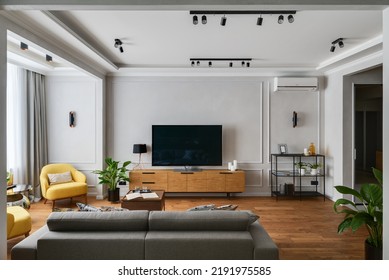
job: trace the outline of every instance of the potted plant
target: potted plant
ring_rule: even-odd
[[[310,167],[311,171],[311,175],[317,175],[318,173],[318,168],[322,167],[321,166],[321,163],[309,163],[308,166]]]
[[[132,161],[125,161],[120,167],[119,161],[115,161],[111,158],[105,158],[106,168],[103,170],[97,170],[93,171],[94,174],[98,174],[99,184],[108,184],[108,200],[112,202],[119,201],[119,189],[117,185],[120,181],[124,181],[128,182],[130,181],[127,167]]]
[[[374,175],[378,183],[371,183],[363,184],[359,192],[349,187],[343,186],[335,186],[337,191],[343,194],[351,195],[361,201],[362,206],[360,207],[354,202],[348,199],[342,198],[337,200],[334,204],[334,210],[338,213],[344,213],[345,215],[344,220],[338,225],[338,233],[341,233],[349,228],[354,232],[363,225],[365,225],[368,231],[369,235],[365,242],[365,259],[382,259],[383,233],[383,206],[382,173],[380,170],[373,168]],[[339,207],[344,205],[352,207],[350,208]]]
[[[307,163],[303,162],[299,162],[295,163],[295,166],[298,168],[301,175],[305,175],[305,171],[307,166]]]

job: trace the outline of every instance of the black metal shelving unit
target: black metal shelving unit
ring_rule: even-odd
[[[300,201],[304,197],[323,196],[325,201],[325,175],[326,173],[325,156],[320,154],[310,155],[307,156],[303,154],[271,154],[271,173],[270,177],[271,191],[271,195],[277,198],[282,196],[285,197],[299,197]],[[308,173],[302,175],[296,167],[297,162],[320,163],[321,165],[320,172],[315,175]],[[293,180],[286,185],[285,182],[287,178]],[[293,189],[287,189],[287,186],[293,184]],[[284,180],[284,185],[278,183]],[[280,167],[281,164],[284,167]]]

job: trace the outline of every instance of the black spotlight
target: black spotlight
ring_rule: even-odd
[[[202,24],[206,24],[207,22],[207,18],[204,14],[202,17]]]
[[[53,60],[51,56],[46,54],[46,61],[48,62],[52,62]]]
[[[209,60],[208,66],[211,67],[212,66],[212,62],[210,61]]]
[[[248,67],[250,67],[250,62],[247,62],[246,65]]]
[[[293,23],[294,22],[294,18],[293,15],[289,15],[288,17],[288,21],[289,23]]]
[[[262,16],[261,18],[260,16],[257,20],[257,24],[258,26],[262,26],[263,20]]]
[[[28,45],[22,42],[20,44],[20,48],[23,50],[28,50]]]
[[[233,67],[233,62],[230,62],[229,65],[229,67]]]
[[[191,63],[192,68],[193,67],[195,66],[195,62],[193,60]]]
[[[281,14],[278,18],[278,23],[281,24],[284,22],[284,16],[282,15]]]
[[[341,49],[342,47],[343,49],[344,45],[343,41],[339,41],[338,44]]]
[[[200,66],[200,61],[197,61],[197,66]]]
[[[115,48],[119,48],[119,50],[122,54],[124,50],[123,51],[122,42],[120,39],[114,39],[114,43],[115,41],[114,46]]]
[[[198,24],[198,19],[197,15],[194,15],[193,18],[193,24],[196,25]]]
[[[225,26],[226,24],[227,19],[224,15],[221,19],[221,23],[220,21],[221,26]]]
[[[334,46],[336,45],[332,45],[330,49],[330,52],[334,52],[336,47]]]
[[[241,61],[243,62],[241,64],[243,68],[245,65],[245,61]]]

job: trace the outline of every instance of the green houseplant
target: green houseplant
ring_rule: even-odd
[[[300,161],[300,162],[295,163],[295,166],[298,168],[301,175],[305,175],[305,172],[306,168],[308,165],[307,163],[303,162]]]
[[[311,170],[311,175],[316,175],[318,174],[317,170],[322,166],[321,163],[309,163],[308,165]]]
[[[115,161],[111,158],[105,158],[106,168],[103,170],[97,170],[93,171],[94,174],[98,174],[99,184],[108,184],[108,201],[119,201],[119,188],[117,188],[117,184],[122,181],[130,182],[129,175],[127,167],[132,161],[126,161],[120,166],[119,161]]]
[[[377,180],[377,183],[371,183],[363,184],[359,192],[349,187],[343,186],[335,186],[337,191],[343,194],[351,195],[361,201],[362,207],[358,207],[356,203],[348,199],[342,198],[337,200],[334,204],[334,210],[338,213],[344,213],[345,215],[344,220],[338,225],[338,233],[341,233],[349,228],[354,232],[363,225],[365,225],[368,231],[369,235],[365,242],[365,259],[382,259],[383,231],[383,208],[382,173],[380,170],[373,168],[374,175]],[[350,206],[352,207],[350,208],[339,207],[343,205]]]

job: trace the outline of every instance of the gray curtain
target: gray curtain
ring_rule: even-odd
[[[27,108],[27,129],[26,150],[27,152],[25,165],[26,177],[27,175],[26,181],[33,186],[35,200],[39,200],[41,197],[40,184],[39,177],[41,168],[48,163],[48,158],[47,132],[46,107],[45,76],[28,70],[26,70],[26,78]]]

